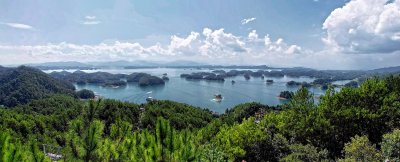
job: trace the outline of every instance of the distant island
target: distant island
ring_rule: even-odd
[[[60,72],[53,72],[49,74],[51,76],[55,78],[67,81],[81,85],[88,84],[99,84],[106,87],[117,87],[124,86],[128,83],[138,83],[139,86],[145,86],[164,85],[165,83],[162,78],[145,73],[133,73],[128,75],[124,74],[113,74],[105,72],[101,72],[87,73],[80,71],[70,72],[62,71]]]

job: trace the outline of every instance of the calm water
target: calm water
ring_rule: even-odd
[[[304,77],[295,78],[287,77],[276,78],[274,77],[265,77],[265,79],[257,78],[252,77],[250,80],[246,81],[243,76],[239,76],[225,79],[225,82],[195,81],[180,78],[180,74],[185,73],[189,73],[203,71],[212,71],[208,69],[201,70],[189,69],[175,69],[159,68],[157,69],[115,69],[83,70],[86,72],[91,72],[102,71],[117,74],[117,73],[128,74],[135,72],[143,72],[162,77],[162,73],[167,73],[170,80],[163,86],[141,87],[136,84],[129,84],[125,87],[113,88],[104,87],[94,84],[90,84],[82,86],[75,85],[77,89],[88,89],[93,90],[96,94],[104,97],[137,103],[142,103],[146,102],[146,98],[150,96],[156,99],[167,100],[171,100],[209,109],[220,113],[224,112],[226,108],[231,108],[241,103],[252,102],[254,101],[270,105],[275,105],[282,104],[284,101],[277,98],[280,92],[285,90],[296,91],[298,87],[287,87],[285,83],[292,80],[297,81],[313,82],[314,78]],[[310,88],[309,90],[318,96],[325,92],[319,88]],[[223,98],[222,102],[215,102],[213,99],[215,94],[222,94]],[[268,85],[264,82],[268,79],[273,79],[275,83]],[[349,81],[343,81],[341,82],[336,82],[336,84],[343,84]],[[236,84],[231,84],[231,80],[235,80]]]

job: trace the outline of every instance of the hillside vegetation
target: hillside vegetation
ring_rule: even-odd
[[[70,83],[61,80],[55,79],[49,76],[43,72],[39,70],[29,67],[21,66],[17,68],[0,68],[1,73],[0,76],[0,105],[3,105],[11,107],[20,104],[25,104],[34,99],[39,99],[47,97],[53,94],[61,94],[74,95],[75,87]]]

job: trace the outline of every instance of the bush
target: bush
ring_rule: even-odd
[[[400,130],[398,129],[397,129],[392,132],[384,135],[383,136],[383,140],[381,144],[381,148],[383,156],[390,161],[400,161]]]

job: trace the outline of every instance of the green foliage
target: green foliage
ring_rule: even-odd
[[[232,126],[225,125],[221,128],[219,132],[213,140],[219,148],[224,149],[225,156],[231,160],[243,158],[246,154],[245,147],[249,147],[259,141],[265,140],[267,137],[262,128],[257,125],[254,118],[250,118],[245,120],[240,124],[236,124]]]
[[[39,99],[47,97],[52,94],[67,94],[73,96],[75,88],[72,84],[67,82],[52,78],[43,72],[39,70],[29,67],[21,66],[17,68],[10,68],[5,72],[5,75],[1,75],[0,80],[0,105],[4,105],[10,107],[15,106],[19,104],[25,104],[35,99]]]
[[[93,91],[85,89],[81,89],[83,90],[80,90],[76,93],[79,98],[84,99],[91,99],[95,98],[95,95]]]
[[[10,135],[6,132],[0,132],[0,161],[9,162],[26,162],[30,161],[35,162],[50,162],[50,159],[45,156],[41,150],[40,150],[36,141],[32,139],[28,144],[27,146],[23,146],[18,140],[12,139]]]
[[[400,161],[400,130],[398,129],[397,129],[392,132],[384,135],[383,134],[383,139],[381,145],[382,155],[383,153],[384,158],[389,159],[389,161]]]
[[[245,119],[256,115],[257,113],[261,115],[266,112],[269,111],[275,107],[269,107],[269,106],[258,103],[252,102],[253,103],[248,103],[240,104],[231,109],[228,109],[224,112],[226,113],[222,115],[221,118],[225,123],[229,124],[233,124],[236,122],[237,122],[241,123],[243,119]]]
[[[22,153],[19,145],[12,144],[10,141],[10,136],[6,133],[2,132],[0,135],[0,160],[3,161],[14,161],[12,162],[22,161],[23,159],[23,153]]]
[[[30,142],[29,146],[29,150],[31,153],[31,161],[36,162],[46,162],[51,160],[45,156],[40,149],[39,150],[38,143],[34,140],[32,139]]]
[[[222,150],[213,143],[205,145],[204,146],[204,147],[202,151],[201,150],[200,161],[209,162],[224,162],[225,160],[223,156],[224,154]]]
[[[306,145],[296,144],[292,144],[294,145],[290,145],[290,152],[292,152],[280,160],[281,161],[289,162],[298,161],[328,161],[327,158],[327,150],[318,151],[318,148],[308,144]]]
[[[351,138],[351,142],[345,144],[344,151],[345,157],[344,161],[381,161],[381,154],[376,150],[375,145],[372,145],[366,136],[357,136],[357,135],[353,138]]]
[[[152,128],[156,125],[156,121],[157,117],[162,117],[170,121],[171,125],[178,130],[196,128],[200,128],[205,126],[214,118],[210,110],[197,108],[189,105],[170,101],[154,101],[144,105],[145,111],[142,117],[141,121],[144,128]]]

